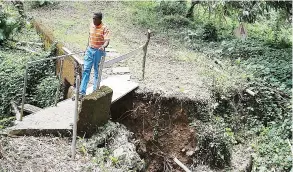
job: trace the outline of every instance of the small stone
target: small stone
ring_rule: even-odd
[[[112,71],[114,74],[128,73],[130,73],[129,67],[115,67],[117,68],[113,68]]]
[[[186,151],[184,147],[181,151],[184,152]]]
[[[186,154],[188,156],[192,156],[195,152],[191,150],[192,151],[187,151]]]
[[[122,154],[123,156],[124,151],[123,148],[118,148],[116,149],[115,149],[113,153],[115,155],[113,156],[117,158],[120,157]]]
[[[185,93],[185,94],[189,92],[189,90],[184,90],[183,93]]]

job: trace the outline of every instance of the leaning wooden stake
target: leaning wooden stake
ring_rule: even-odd
[[[146,56],[148,44],[149,44],[151,33],[152,32],[148,29],[147,37],[147,41],[143,47],[144,54],[143,59],[143,67],[142,68],[143,72],[142,70],[143,74],[142,72],[142,77],[144,80],[145,70]]]
[[[78,111],[78,107],[79,95],[79,91],[80,77],[81,76],[77,75],[76,80],[76,86],[75,105],[74,109],[75,108],[73,128],[73,132],[72,145],[71,149],[72,155],[72,160],[76,159],[75,158],[76,148],[76,143],[77,131],[77,127]]]
[[[174,161],[186,172],[191,172],[188,168],[175,157],[174,156]]]

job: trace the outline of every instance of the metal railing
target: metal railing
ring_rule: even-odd
[[[77,130],[78,113],[78,109],[79,93],[80,81],[80,77],[78,74],[76,78],[76,82],[75,99],[75,109],[74,113],[73,130],[73,134],[71,150],[72,156],[73,161],[75,157],[76,148],[76,144]]]
[[[24,77],[24,84],[22,98],[21,111],[20,120],[21,122],[24,114],[24,109],[25,97],[27,84],[28,74],[28,70],[31,65],[34,64],[45,61],[52,60],[56,60],[60,59],[60,65],[58,77],[59,81],[56,93],[55,102],[55,106],[56,106],[58,102],[60,89],[61,79],[63,67],[63,63],[64,59],[68,57],[73,55],[78,54],[84,53],[84,51],[79,52],[73,53],[72,53],[64,55],[54,57],[50,57],[38,60],[31,61],[27,62]]]

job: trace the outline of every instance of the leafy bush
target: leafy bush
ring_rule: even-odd
[[[162,18],[162,22],[166,28],[167,27],[177,29],[181,27],[181,28],[184,27],[191,25],[191,21],[188,19],[184,17],[177,14],[175,15],[171,15],[165,16]]]
[[[24,78],[25,66],[27,62],[33,59],[34,60],[45,58],[54,55],[51,53],[55,51],[55,47],[52,47],[51,51],[47,52],[43,52],[40,56],[36,55],[32,56],[31,54],[27,54],[19,50],[11,49],[13,50],[8,50],[4,48],[0,48],[0,85],[1,83],[0,92],[1,96],[0,107],[0,114],[1,114],[0,118],[11,115],[10,106],[10,101],[13,100],[19,103],[21,102],[24,83]],[[29,67],[28,73],[28,77],[26,95],[26,103],[31,103],[29,104],[37,105],[37,100],[35,100],[36,96],[36,89],[41,81],[48,76],[54,75],[55,71],[55,65],[54,61],[47,61],[38,63]]]
[[[292,166],[292,157],[291,150],[289,144],[289,140],[284,137],[282,130],[281,131],[279,127],[272,127],[268,128],[263,128],[262,130],[257,144],[253,144],[253,147],[255,151],[255,154],[253,155],[254,159],[253,172],[260,171],[281,171],[288,172],[291,170]]]
[[[38,1],[34,1],[32,5],[33,8],[44,7],[42,6],[53,5],[57,2],[56,1],[46,0],[36,0]]]
[[[212,41],[217,41],[218,39],[218,35],[216,27],[211,23],[207,23],[209,24],[205,24],[203,28],[204,30],[202,37],[203,40]]]
[[[136,3],[132,3],[128,4],[128,6],[132,5],[133,6],[132,11],[133,9],[132,21],[136,24],[147,28],[151,28],[154,29],[158,27],[159,23],[158,24],[159,18],[159,17],[156,12],[156,7],[157,9],[158,4],[151,1],[143,1],[145,2]]]
[[[1,44],[11,36],[15,31],[19,29],[20,25],[20,17],[14,16],[9,13],[6,11],[3,9],[7,7],[1,8],[1,3],[0,5],[0,44]]]
[[[158,6],[157,11],[162,14],[165,15],[183,15],[185,16],[187,8],[187,2],[185,1],[161,1],[160,6]]]
[[[13,121],[15,120],[15,117],[9,117],[7,118],[1,119],[0,122],[0,129],[5,129],[3,128],[9,127],[13,125]]]
[[[45,78],[37,85],[36,93],[33,100],[34,100],[36,105],[39,107],[47,107],[53,105],[55,101],[55,99],[57,88],[59,85],[59,81],[57,77],[55,76],[49,76]],[[59,101],[61,100],[63,96],[62,94],[62,90],[60,89],[58,102]]]
[[[197,144],[198,150],[196,154],[197,156],[198,161],[201,163],[207,164],[214,168],[223,168],[227,166],[230,166],[231,160],[231,153],[232,147],[235,142],[234,134],[231,130],[230,128],[225,128],[225,124],[222,118],[216,117],[212,122],[206,123],[200,123],[196,124],[197,132]]]

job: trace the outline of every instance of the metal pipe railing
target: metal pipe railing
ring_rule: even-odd
[[[54,57],[44,58],[45,59],[36,60],[28,62],[27,61],[24,77],[24,83],[22,99],[21,109],[21,113],[20,120],[21,122],[24,114],[24,109],[25,97],[27,84],[28,74],[28,69],[30,66],[30,65],[44,61],[50,60],[54,60],[63,58],[61,63],[62,63],[60,67],[59,76],[59,87],[60,87],[61,74],[63,66],[63,62],[64,58],[68,57],[72,55],[84,53],[84,51],[80,51],[80,52],[65,54],[67,55],[62,55]],[[55,107],[57,104],[55,99],[55,101]],[[56,92],[59,94],[59,92],[60,91]],[[57,88],[59,90],[61,89],[59,88],[59,89]],[[55,96],[57,97],[57,95]],[[58,94],[58,98],[59,96]]]
[[[63,68],[63,64],[64,58],[61,58],[60,60],[60,64],[58,78],[58,84],[56,92],[55,100],[55,104],[54,104],[56,107],[59,99],[59,94],[60,90],[61,80]]]
[[[72,55],[84,53],[86,51],[79,51],[81,52],[72,53],[64,55],[57,56],[55,57],[51,57],[38,60],[27,62],[30,64],[36,63],[49,60],[54,60],[62,58],[65,58]]]
[[[78,74],[76,78],[76,82],[75,99],[75,110],[74,114],[73,129],[73,134],[71,149],[72,156],[72,160],[74,160],[76,151],[76,145],[77,129],[78,113],[78,109],[79,93],[80,81],[80,77]]]

